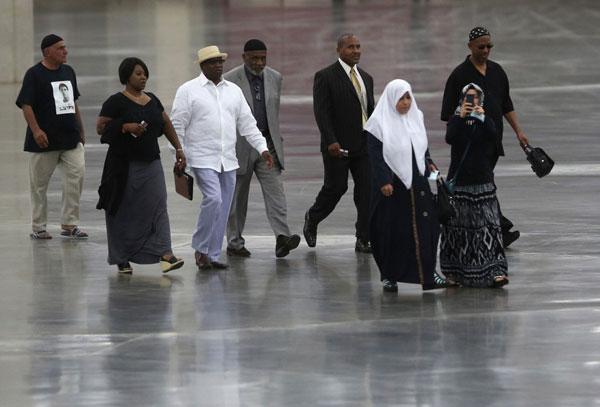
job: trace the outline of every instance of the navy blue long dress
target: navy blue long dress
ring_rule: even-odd
[[[373,255],[381,274],[381,280],[387,279],[393,282],[420,284],[424,287],[433,286],[439,233],[439,225],[430,187],[427,178],[419,173],[413,152],[413,174],[412,187],[408,190],[384,161],[381,142],[367,131],[368,147],[372,178],[372,189],[370,211],[370,239],[373,251]],[[387,184],[392,184],[394,189],[391,197],[385,197],[379,188]]]

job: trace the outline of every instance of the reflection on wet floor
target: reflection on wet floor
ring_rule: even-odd
[[[27,157],[21,152],[25,127],[21,112],[12,104],[19,86],[0,85],[4,148],[0,152],[0,214],[4,254],[0,302],[0,385],[3,405],[70,405],[353,406],[577,406],[598,404],[600,363],[598,311],[600,211],[596,202],[600,191],[597,132],[598,79],[596,67],[599,5],[591,1],[579,1],[576,8],[559,1],[458,3],[450,1],[263,1],[259,2],[112,1],[84,3],[69,1],[35,2],[35,39],[56,30],[68,40],[70,63],[78,72],[87,137],[85,190],[82,199],[82,225],[92,236],[86,242],[29,240],[29,201]],[[363,49],[362,67],[374,75],[376,95],[395,76],[410,80],[426,119],[432,156],[444,170],[450,161],[439,113],[444,79],[466,55],[466,34],[473,24],[486,24],[494,36],[493,58],[502,64],[510,77],[513,101],[529,138],[552,155],[557,164],[552,174],[540,180],[534,175],[507,124],[504,135],[507,156],[498,165],[497,181],[502,207],[521,231],[521,237],[507,253],[511,283],[503,290],[455,289],[424,293],[417,286],[401,285],[398,295],[383,295],[378,270],[371,257],[354,253],[354,208],[350,193],[320,227],[317,247],[311,250],[304,243],[284,259],[275,259],[275,242],[266,219],[260,189],[253,183],[245,236],[251,258],[230,260],[230,270],[197,273],[190,242],[199,204],[170,194],[169,207],[175,252],[186,260],[185,267],[163,277],[158,266],[136,266],[133,276],[122,276],[106,264],[106,239],[103,213],[94,209],[105,150],[94,133],[95,118],[105,97],[119,90],[117,67],[122,58],[135,54],[145,60],[151,72],[148,86],[169,109],[177,86],[199,73],[192,62],[197,48],[214,42],[231,55],[225,69],[241,63],[241,46],[249,37],[263,38],[269,47],[269,64],[285,75],[281,125],[285,141],[287,168],[285,174],[289,219],[293,233],[300,233],[305,212],[322,184],[322,166],[311,101],[313,72],[335,60],[335,36],[349,30],[360,36]],[[60,176],[51,182],[49,197],[50,232],[58,236]],[[171,154],[163,147],[164,174],[170,174]],[[172,178],[167,176],[167,188],[173,191]]]

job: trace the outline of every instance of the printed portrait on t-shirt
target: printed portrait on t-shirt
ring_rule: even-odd
[[[75,114],[75,102],[73,93],[73,89],[70,81],[57,81],[55,82],[51,82],[53,89],[53,94],[55,102],[56,112],[57,115],[66,114]]]

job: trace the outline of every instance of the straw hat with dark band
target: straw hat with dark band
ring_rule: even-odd
[[[200,64],[205,61],[215,58],[220,58],[227,59],[228,54],[220,52],[219,48],[216,46],[208,46],[198,50],[198,58],[196,62]]]

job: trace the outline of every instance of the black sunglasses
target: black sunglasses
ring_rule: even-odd
[[[494,44],[490,43],[488,44],[479,45],[477,48],[481,50],[485,49],[486,48],[490,49],[494,47]]]

